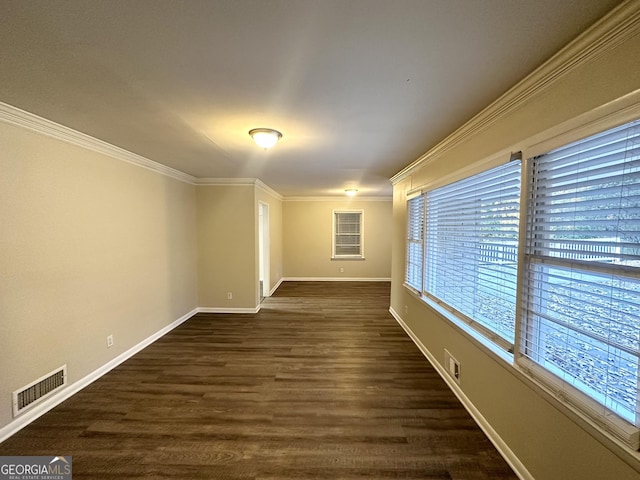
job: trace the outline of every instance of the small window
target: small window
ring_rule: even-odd
[[[333,211],[333,258],[363,258],[363,238],[362,234],[363,216],[363,211],[359,210],[351,210],[347,211]]]
[[[424,195],[409,199],[407,206],[408,212],[406,256],[405,285],[417,292],[422,292],[423,270],[424,217],[425,213],[424,202]]]

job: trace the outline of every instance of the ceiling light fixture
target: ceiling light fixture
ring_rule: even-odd
[[[356,189],[346,189],[345,192],[346,195],[352,197],[356,195],[358,190]]]
[[[249,131],[249,134],[253,139],[256,144],[262,148],[267,149],[273,147],[282,137],[282,133],[276,130],[267,128],[256,128]]]

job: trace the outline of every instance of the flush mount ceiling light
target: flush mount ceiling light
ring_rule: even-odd
[[[253,139],[256,144],[262,148],[267,149],[273,147],[282,137],[282,133],[276,130],[267,128],[256,128],[249,131],[249,134]]]
[[[346,189],[345,192],[346,195],[352,197],[356,195],[358,190],[356,189]]]

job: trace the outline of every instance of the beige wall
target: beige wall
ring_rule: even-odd
[[[541,92],[533,96],[516,110],[500,119],[394,185],[393,230],[392,307],[417,336],[431,354],[441,363],[445,347],[461,362],[463,375],[461,387],[464,393],[522,462],[536,480],[578,479],[601,480],[638,479],[640,474],[631,465],[640,470],[637,454],[630,453],[582,427],[561,407],[556,408],[552,401],[506,363],[489,353],[411,294],[402,286],[404,269],[406,216],[406,193],[411,189],[433,181],[511,146],[518,146],[528,138],[640,88],[640,37],[636,35],[606,54],[581,66]]]
[[[0,123],[0,333],[0,400],[0,428],[11,421],[10,392],[66,363],[71,384],[197,307],[252,309],[258,305],[257,202],[268,202],[270,210],[270,280],[273,287],[282,277],[319,278],[392,278],[392,306],[437,360],[447,347],[462,364],[464,393],[537,480],[638,478],[633,458],[585,430],[512,369],[433,312],[402,287],[405,254],[406,192],[518,143],[546,129],[640,88],[640,38],[636,36],[566,75],[510,113],[395,185],[393,202],[357,200],[285,201],[253,185],[190,185],[132,165],[16,127]],[[365,261],[331,261],[332,209],[364,209]],[[113,333],[116,345],[107,350],[105,339]],[[233,292],[233,300],[227,300],[226,292]]]
[[[0,427],[11,422],[11,392],[67,363],[70,384],[77,381],[197,307],[196,286],[196,216],[195,187],[136,166],[17,127],[0,122],[0,319]],[[115,345],[107,350],[105,337],[114,334]]]
[[[391,232],[389,228],[392,210],[392,201],[367,201],[344,199],[346,200],[304,200],[298,201],[284,200],[283,211],[284,278],[389,279],[391,272]],[[332,260],[332,222],[334,209],[360,209],[364,211],[364,252],[365,260]],[[342,267],[345,272],[339,272]]]
[[[0,266],[0,397],[7,400],[0,408],[0,429],[12,422],[11,392],[63,365],[67,364],[69,385],[96,371],[124,352],[199,307],[232,311],[254,309],[258,304],[257,237],[258,201],[269,205],[270,282],[273,288],[282,278],[282,199],[273,191],[251,185],[196,186],[18,127],[0,122]],[[106,335],[114,335],[115,346],[106,348]],[[233,300],[227,300],[226,292],[233,292]]]
[[[250,184],[236,185],[201,185],[197,187],[197,226],[198,248],[198,298],[199,306],[205,308],[244,309],[253,309],[257,307],[257,279],[256,250],[257,232],[255,185]],[[227,299],[227,292],[232,292],[232,300]]]

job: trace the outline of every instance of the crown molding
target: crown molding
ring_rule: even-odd
[[[195,185],[212,186],[255,186],[256,182],[259,179],[253,178],[227,178],[205,177],[200,177],[195,179]]]
[[[192,176],[139,155],[54,122],[0,101],[0,120],[13,125],[25,128],[34,132],[54,138],[110,157],[119,160],[150,170],[186,183],[194,184],[196,179]]]
[[[265,193],[279,200],[279,201],[283,201],[284,197],[272,188],[263,182],[259,179],[258,180],[257,178],[255,183],[256,187],[257,188],[261,190]]]
[[[258,178],[227,178],[205,177],[195,178],[195,184],[199,186],[253,186],[274,197],[282,201],[285,198]]]
[[[405,178],[417,169],[424,166],[449,150],[485,129],[561,79],[577,68],[603,55],[628,39],[640,32],[640,3],[636,0],[627,0],[597,22],[491,104],[427,152],[391,178],[391,182],[395,184]]]
[[[392,202],[392,196],[384,197],[365,197],[329,196],[293,196],[289,197],[284,197],[283,201],[288,202],[346,202],[350,203],[365,202]]]
[[[158,173],[192,185],[213,186],[252,186],[282,201],[289,200],[257,178],[214,178],[204,177],[198,178],[159,163],[96,138],[0,101],[0,120],[12,125],[18,126],[40,134],[114,158]],[[346,200],[342,197],[289,197],[295,199],[299,198],[307,201],[332,200]],[[363,197],[356,199],[360,201],[389,200],[391,198],[371,198]]]

